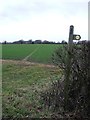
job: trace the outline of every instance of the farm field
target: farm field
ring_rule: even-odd
[[[2,45],[0,43],[0,60],[2,57]]]
[[[2,59],[9,59],[20,60],[24,60],[22,59],[34,62],[46,63],[50,63],[53,61],[51,60],[52,54],[55,50],[56,49],[60,46],[61,46],[63,45],[53,44],[5,44],[3,45],[2,46]]]
[[[52,65],[51,59],[52,55],[52,53],[61,45],[47,44],[34,44],[36,45],[29,44],[25,45],[27,44],[19,45],[21,44],[5,44],[7,45],[2,45],[2,59],[3,57],[2,64],[2,110],[3,118],[5,118],[9,117],[9,119],[16,118],[28,118],[26,117],[34,118],[51,117],[52,113],[51,111],[44,108],[43,103],[40,97],[41,92],[43,92],[50,89],[52,82],[59,80],[61,80],[60,79],[62,75],[62,70],[56,66]]]
[[[44,106],[43,108],[43,103],[40,98],[40,93],[45,91],[49,89],[53,81],[59,80],[62,74],[61,70],[59,68],[52,65],[48,65],[40,64],[36,63],[24,62],[13,60],[3,60],[3,65],[2,74],[3,78],[2,83],[2,91],[3,95],[2,98],[2,102],[3,118],[7,118],[8,117],[12,119],[13,118],[28,118],[26,117],[34,118],[47,117],[51,117],[51,111],[45,110]]]

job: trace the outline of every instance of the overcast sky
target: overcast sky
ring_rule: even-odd
[[[0,42],[5,40],[9,42],[10,41],[16,41],[21,39],[26,40],[32,39],[33,40],[39,39],[44,40],[54,41],[59,42],[63,40],[68,40],[69,28],[70,25],[74,25],[74,33],[76,34],[80,34],[82,38],[82,40],[88,39],[88,0],[78,0],[73,0],[73,2],[67,0],[67,2],[64,0],[0,0]]]

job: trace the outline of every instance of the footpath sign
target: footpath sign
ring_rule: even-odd
[[[74,33],[73,38],[73,40],[80,40],[81,38],[81,36],[79,35],[75,35]]]
[[[81,38],[81,36],[77,34],[74,34],[74,26],[72,25],[70,26],[69,35],[69,43],[73,43],[73,40],[80,40]]]

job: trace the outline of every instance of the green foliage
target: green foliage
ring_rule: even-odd
[[[59,48],[54,54],[53,56],[55,61],[54,61],[59,67],[64,69],[64,75],[63,79],[62,79],[58,81],[53,83],[53,85],[50,89],[49,92],[43,93],[43,100],[46,101],[47,104],[45,105],[47,106],[53,110],[53,109],[56,110],[58,115],[62,115],[64,117],[76,119],[75,118],[81,119],[90,118],[90,110],[89,112],[90,106],[90,70],[90,42],[86,42],[84,43],[79,45],[73,44],[73,49],[71,53],[67,50]],[[70,62],[69,67],[68,65],[66,60],[68,60],[68,55],[70,58]],[[67,97],[67,105],[66,103],[66,96],[65,92],[66,92],[68,96]],[[66,68],[70,67],[70,68],[69,74],[68,73],[68,69]],[[66,83],[66,78],[68,77],[69,83],[67,80],[67,84]],[[67,85],[68,90],[65,88],[66,86]],[[65,102],[63,102],[64,100]]]
[[[84,118],[86,117],[90,117],[90,114],[89,109],[90,105],[89,98],[90,94],[89,90],[90,86],[90,64],[89,60],[90,56],[90,42],[86,42],[82,44],[80,44],[82,45],[74,49],[72,62],[71,75],[71,81],[69,93],[70,102],[69,107],[72,106],[73,109],[76,115],[80,116]]]
[[[55,50],[55,51],[52,55],[52,59],[53,63],[59,66],[60,68],[65,69],[66,68],[67,58],[68,53],[67,50],[67,45],[62,45],[64,46],[61,46]]]

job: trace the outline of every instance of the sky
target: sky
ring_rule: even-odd
[[[30,39],[34,40],[33,41],[38,39],[43,41],[44,40],[59,42],[60,42],[63,40],[64,40],[68,41],[69,31],[69,27],[70,25],[74,25],[74,34],[80,34],[82,40],[87,40],[88,38],[88,0],[78,0],[73,0],[73,2],[69,0],[0,0],[0,42],[6,41],[10,42],[17,41],[22,39],[26,41]]]
[[[90,0],[88,3],[88,40],[90,40]]]

